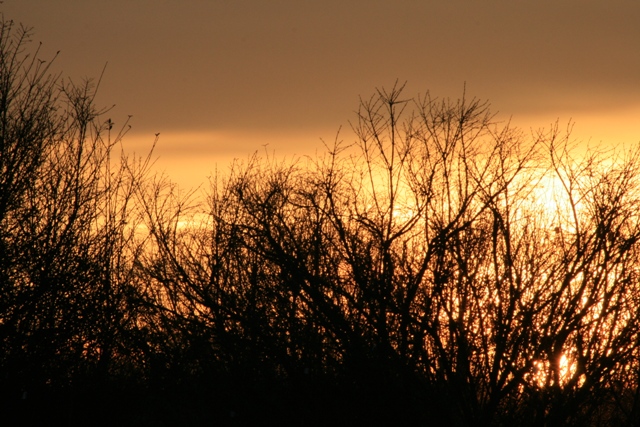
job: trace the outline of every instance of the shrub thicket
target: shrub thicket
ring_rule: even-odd
[[[92,82],[78,86],[51,75],[47,64],[28,52],[29,32],[3,20],[0,29],[0,376],[2,407],[15,424],[36,424],[50,421],[143,424],[157,423],[300,424],[305,422],[434,423],[449,425],[630,425],[638,420],[640,303],[639,258],[640,150],[621,153],[577,152],[557,126],[530,136],[494,120],[487,104],[475,99],[437,100],[427,95],[404,100],[402,86],[380,91],[361,103],[353,128],[357,140],[350,146],[337,142],[319,157],[286,163],[256,156],[245,166],[236,165],[228,176],[214,179],[205,197],[180,193],[171,182],[151,177],[149,159],[113,158],[125,130],[112,134],[113,124],[95,106]]]

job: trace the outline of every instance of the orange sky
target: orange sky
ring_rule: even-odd
[[[171,0],[4,0],[0,7],[5,17],[35,27],[34,41],[43,41],[43,58],[61,50],[55,66],[71,78],[97,77],[108,62],[97,102],[105,106],[117,104],[108,114],[118,125],[131,113],[133,129],[125,141],[130,149],[145,151],[159,131],[158,165],[183,186],[204,182],[216,165],[223,170],[234,157],[244,158],[264,145],[282,155],[309,154],[321,146],[320,138],[332,140],[340,126],[347,127],[360,97],[369,97],[377,87],[393,85],[395,80],[408,81],[406,92],[410,96],[428,90],[435,96],[459,97],[466,82],[467,94],[490,100],[493,110],[525,129],[574,120],[574,137],[603,144],[640,143],[640,3],[636,0],[447,0],[343,1]]]

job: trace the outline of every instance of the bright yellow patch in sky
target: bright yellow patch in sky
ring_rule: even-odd
[[[283,129],[279,131],[248,132],[241,129],[233,129],[221,131],[189,131],[161,133],[153,158],[157,158],[155,170],[165,172],[169,178],[184,188],[191,188],[207,184],[207,178],[217,172],[223,174],[227,173],[234,160],[245,162],[256,152],[261,156],[274,155],[278,158],[292,159],[307,156],[323,155],[326,151],[322,142],[323,138],[331,146],[339,128],[338,124],[334,129],[299,129],[293,130]],[[582,112],[572,115],[567,112],[527,115],[519,115],[511,117],[511,125],[520,128],[526,133],[550,126],[558,120],[560,129],[565,130],[570,120],[573,124],[572,137],[579,147],[592,147],[611,148],[623,145],[629,146],[640,143],[640,106],[636,107],[600,113],[590,112]],[[125,151],[144,155],[152,146],[154,135],[138,134],[133,132],[124,138]],[[353,142],[353,136],[350,129],[344,127],[340,133],[340,137],[346,144]],[[506,121],[510,118],[505,114],[500,114],[496,120]]]

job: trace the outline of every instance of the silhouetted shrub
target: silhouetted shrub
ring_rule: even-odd
[[[427,95],[405,100],[402,86],[379,90],[358,109],[354,144],[335,143],[323,156],[286,163],[256,156],[245,166],[235,165],[228,176],[214,179],[206,197],[182,192],[168,180],[150,178],[150,160],[113,156],[127,127],[112,135],[113,122],[94,106],[95,87],[89,82],[79,86],[51,75],[47,63],[27,54],[30,32],[4,20],[0,22],[0,406],[9,424],[188,425],[332,424],[553,425],[635,425],[638,418],[639,328],[640,152],[637,148],[621,153],[576,152],[557,126],[530,136],[493,120],[488,104],[475,99],[437,100]]]

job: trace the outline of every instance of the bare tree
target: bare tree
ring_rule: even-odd
[[[324,156],[288,164],[256,158],[212,186],[207,209],[160,187],[143,197],[154,245],[145,262],[151,298],[164,328],[178,327],[184,338],[171,345],[184,350],[184,342],[210,349],[190,357],[197,367],[298,385],[322,378],[334,384],[349,384],[353,407],[379,399],[370,415],[379,420],[392,413],[379,408],[400,408],[407,420],[440,417],[445,422],[469,425],[521,424],[526,425],[627,423],[637,411],[637,300],[635,254],[637,247],[637,152],[620,159],[597,155],[572,160],[568,137],[556,129],[530,136],[494,120],[487,104],[475,99],[437,100],[427,96],[404,100],[402,85],[388,90],[380,90],[361,104],[353,127],[358,140],[350,146],[337,142]],[[548,196],[555,195],[556,209],[550,208]]]
[[[43,396],[50,391],[80,392],[81,387],[97,387],[105,381],[132,374],[139,364],[138,283],[133,275],[135,263],[144,241],[138,230],[139,217],[132,203],[149,165],[149,161],[136,161],[118,153],[114,155],[128,126],[123,126],[121,131],[111,133],[112,125],[94,105],[96,87],[90,80],[78,86],[49,73],[50,62],[39,59],[38,50],[30,51],[31,31],[3,19],[0,23],[0,289],[0,375],[4,396]]]

